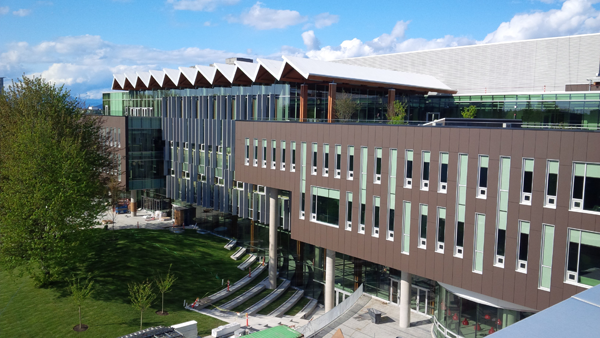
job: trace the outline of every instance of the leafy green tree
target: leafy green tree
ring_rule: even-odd
[[[168,312],[164,312],[164,294],[170,292],[172,286],[177,279],[170,271],[173,264],[171,264],[167,273],[164,277],[160,273],[155,281],[158,288],[161,294],[161,310],[160,315],[168,315]]]
[[[133,283],[129,284],[129,290],[131,303],[134,308],[140,311],[140,330],[142,330],[143,316],[143,312],[149,308],[155,300],[156,296],[153,290],[151,281],[146,280],[146,281],[138,283]]]
[[[388,110],[386,116],[388,120],[388,124],[406,124],[405,118],[407,113],[408,104],[404,98],[402,101],[396,100],[388,106]]]
[[[342,121],[342,122],[346,122],[350,120],[356,113],[360,108],[360,103],[352,99],[352,95],[345,92],[340,93],[342,94],[337,95],[335,102],[335,118]]]
[[[464,118],[472,119],[476,117],[477,111],[477,107],[473,105],[472,105],[462,109],[461,114],[463,117]]]
[[[71,293],[72,301],[77,305],[79,314],[79,322],[78,331],[85,331],[87,328],[87,326],[83,327],[82,323],[81,314],[81,308],[85,300],[92,294],[93,290],[93,281],[91,280],[91,276],[88,275],[88,277],[85,282],[81,283],[79,278],[72,278],[69,282],[70,289]]]
[[[109,147],[102,132],[100,118],[86,115],[79,101],[71,96],[68,90],[51,84],[40,78],[24,77],[11,85],[0,97],[0,265],[8,271],[31,274],[37,285],[43,285],[58,277],[67,266],[73,266],[67,262],[86,256],[81,253],[92,238],[86,229],[98,224],[98,216],[107,210],[105,195],[108,171],[114,170],[113,149]]]

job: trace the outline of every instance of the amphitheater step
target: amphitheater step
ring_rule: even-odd
[[[257,313],[264,308],[281,296],[287,289],[290,285],[290,280],[286,280],[279,285],[276,289],[267,296],[258,302],[242,312],[243,313],[248,313],[249,315],[253,315]]]
[[[281,317],[288,311],[302,298],[304,294],[304,290],[297,289],[295,293],[290,298],[269,314],[269,316]]]

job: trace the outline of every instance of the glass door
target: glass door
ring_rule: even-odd
[[[399,304],[399,282],[398,280],[390,279],[390,302],[395,304]]]
[[[433,121],[439,119],[440,115],[440,113],[427,113],[427,121],[430,122],[428,121]]]
[[[411,289],[411,309],[424,314],[429,315],[427,306],[428,304],[428,299],[429,293],[427,289],[419,287],[413,285]]]

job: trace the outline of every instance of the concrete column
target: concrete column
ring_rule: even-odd
[[[404,271],[401,272],[400,291],[400,313],[399,324],[400,328],[410,328],[410,317],[411,311],[410,306],[411,284],[412,275]]]
[[[131,190],[131,196],[130,209],[132,216],[137,216],[137,190]]]
[[[332,250],[327,249],[326,254],[325,289],[325,311],[327,312],[332,309],[335,305],[335,258],[336,252]]]
[[[279,223],[279,218],[277,205],[278,199],[278,189],[269,188],[269,199],[270,203],[269,222],[269,266],[268,264],[269,275],[270,289],[275,289],[277,286],[277,231]]]

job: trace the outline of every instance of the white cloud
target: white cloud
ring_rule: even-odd
[[[549,37],[589,33],[600,32],[600,13],[592,5],[599,0],[566,0],[560,9],[553,9],[545,12],[539,11],[529,13],[517,14],[508,22],[501,23],[497,30],[487,35],[482,42],[487,43]]]
[[[167,0],[168,4],[172,5],[173,9],[178,10],[201,11],[213,11],[218,7],[224,5],[232,5],[237,4],[240,0]]]
[[[316,37],[314,33],[315,32],[311,30],[303,33],[302,34],[303,41],[308,50],[314,50],[319,49],[320,42]]]
[[[319,29],[326,27],[338,22],[339,20],[339,16],[337,15],[333,15],[326,12],[327,13],[322,13],[316,16],[314,20],[315,22],[315,27]]]
[[[211,22],[210,21],[206,21],[206,23],[205,21],[203,25],[206,26],[211,26]]]
[[[13,15],[17,16],[22,17],[29,15],[31,12],[31,10],[29,9],[20,9],[16,11],[13,11]]]
[[[0,15],[4,15],[9,13],[9,7],[0,7]]]
[[[249,9],[250,10],[243,12],[239,17],[230,16],[226,19],[230,22],[238,22],[248,26],[250,26],[260,30],[281,29],[307,21],[307,16],[302,16],[299,12],[291,10],[280,10],[261,7],[262,3],[258,2]]]

